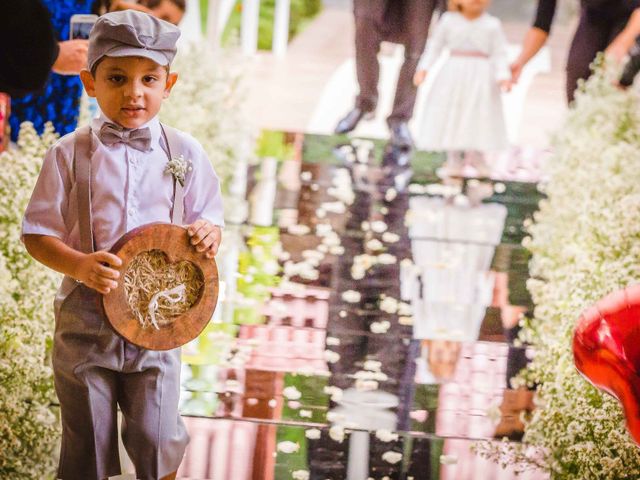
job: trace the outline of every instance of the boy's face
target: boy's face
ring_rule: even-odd
[[[142,126],[158,114],[163,99],[168,97],[171,89],[177,80],[177,74],[173,73],[168,74],[166,68],[144,57],[104,57],[99,63],[95,72],[95,77],[87,70],[81,71],[81,78],[88,95],[96,98],[102,112],[112,121],[125,128],[133,129]]]

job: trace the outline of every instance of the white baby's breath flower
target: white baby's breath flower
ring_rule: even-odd
[[[295,480],[309,480],[310,476],[310,475],[309,471],[305,470],[297,470],[293,472],[292,473],[292,479]]]
[[[323,390],[325,394],[326,394],[330,395],[332,401],[337,402],[341,400],[343,394],[343,390],[338,387],[334,386],[325,386]],[[329,417],[326,418],[329,419]]]
[[[385,200],[388,202],[390,202],[394,200],[397,196],[397,191],[393,188],[389,188],[385,194]]]
[[[293,235],[301,236],[309,234],[311,230],[308,226],[301,224],[297,224],[295,225],[291,225],[287,227],[288,234],[289,233]]]
[[[398,434],[386,429],[378,429],[375,433],[376,439],[377,437],[380,441],[385,442],[397,441],[399,437]]]
[[[376,372],[380,371],[382,365],[380,361],[371,360],[367,360],[364,364],[364,369],[367,370],[371,371]]]
[[[359,292],[352,290],[348,290],[344,292],[343,292],[341,296],[342,300],[348,303],[356,303],[360,302],[361,298],[361,294]]]
[[[380,240],[374,238],[366,242],[366,248],[370,250],[375,252],[376,251],[382,250],[384,246]]]
[[[321,431],[319,429],[315,428],[310,428],[312,429],[307,429],[305,432],[305,437],[309,439],[319,439],[321,435]]]
[[[300,444],[289,441],[282,441],[284,442],[279,442],[277,445],[277,450],[280,452],[288,454],[298,452],[300,448]]]
[[[388,452],[383,453],[382,458],[385,461],[391,464],[395,464],[401,461],[402,459],[402,454],[398,452],[390,451],[386,451]]]
[[[377,334],[386,333],[389,329],[391,325],[389,321],[385,320],[384,321],[374,322],[370,323],[370,328],[371,332]]]
[[[335,425],[331,427],[330,426],[329,433],[330,438],[336,442],[341,443],[343,442],[345,437],[345,433],[343,427],[336,425]]]
[[[380,220],[375,221],[371,222],[371,230],[376,233],[382,233],[386,231],[387,231],[388,227],[386,223]]]
[[[400,240],[400,236],[399,235],[392,232],[387,231],[382,234],[382,240],[387,243],[396,243]]]
[[[380,264],[385,265],[391,265],[396,263],[398,259],[394,256],[390,254],[385,253],[377,256],[377,259]]]
[[[338,214],[344,214],[346,211],[346,207],[344,203],[339,201],[335,202],[328,202],[322,203],[321,207],[327,212]]]
[[[288,399],[291,400],[296,400],[300,399],[302,395],[300,391],[294,386],[290,386],[283,389],[283,396]]]
[[[409,316],[401,316],[398,318],[398,322],[400,325],[409,326],[413,325],[414,323],[413,317]]]
[[[187,172],[192,170],[192,164],[191,160],[185,159],[182,154],[179,156],[168,160],[165,168],[165,172],[171,174],[177,182],[184,186],[185,181]]]
[[[384,312],[392,314],[396,313],[398,309],[398,301],[394,298],[389,296],[385,296],[380,303],[379,308]]]
[[[330,350],[325,350],[324,355],[324,359],[329,363],[335,363],[339,361],[340,359],[340,354],[334,351]]]

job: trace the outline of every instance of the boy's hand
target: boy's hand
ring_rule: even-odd
[[[112,290],[118,287],[117,281],[120,277],[120,273],[117,269],[122,265],[122,260],[115,255],[105,251],[99,251],[94,253],[84,255],[77,267],[74,277],[89,287],[103,294],[107,294]]]
[[[203,219],[199,219],[187,227],[188,234],[191,238],[191,244],[195,247],[198,252],[206,252],[206,258],[213,258],[217,252],[221,241],[221,228]]]
[[[415,74],[413,80],[414,86],[418,87],[419,85],[423,83],[425,79],[427,74],[427,70],[417,70]]]

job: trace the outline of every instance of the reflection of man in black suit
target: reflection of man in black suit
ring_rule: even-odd
[[[393,143],[405,147],[411,146],[412,142],[407,123],[412,116],[417,91],[412,81],[420,57],[424,49],[432,16],[436,5],[441,0],[354,0],[356,61],[357,76],[360,92],[356,99],[355,107],[337,124],[336,133],[346,133],[354,129],[360,120],[375,110],[378,98],[377,88],[379,76],[379,67],[377,56],[382,40],[403,44],[405,48],[405,60],[400,71],[392,113],[387,119],[391,132]]]

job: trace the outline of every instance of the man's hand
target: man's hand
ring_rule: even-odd
[[[80,39],[59,42],[59,46],[60,50],[56,61],[52,67],[52,69],[55,73],[63,75],[75,75],[79,74],[81,70],[87,67],[88,44],[88,40]]]
[[[413,80],[414,86],[418,87],[419,85],[423,83],[427,75],[427,71],[425,70],[417,70],[415,74]]]
[[[89,287],[103,294],[107,294],[118,286],[117,281],[120,277],[120,273],[117,269],[122,265],[122,260],[115,255],[105,251],[100,251],[93,253],[84,255],[77,266],[74,278],[82,282]]]
[[[217,252],[221,241],[221,231],[220,227],[212,224],[206,220],[200,219],[187,227],[188,234],[191,238],[191,244],[195,247],[198,252],[206,252],[206,258],[213,258]]]

